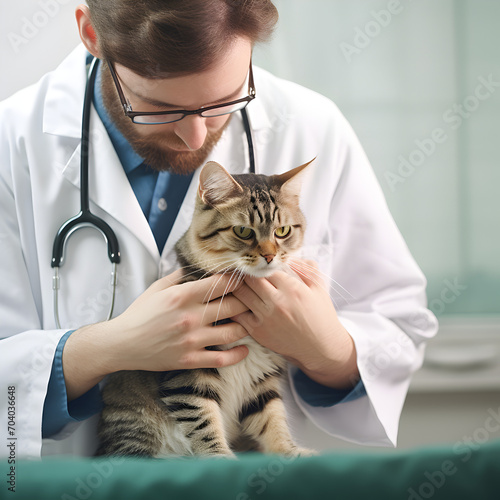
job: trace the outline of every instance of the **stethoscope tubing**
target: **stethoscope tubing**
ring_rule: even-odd
[[[61,328],[59,313],[59,299],[58,294],[60,286],[59,267],[63,265],[67,241],[72,234],[83,227],[89,227],[97,229],[103,236],[107,244],[108,257],[112,265],[111,278],[112,295],[107,320],[111,319],[114,308],[116,292],[117,276],[116,267],[121,259],[118,240],[112,228],[102,219],[93,214],[90,210],[89,187],[89,159],[90,123],[91,107],[98,67],[98,59],[94,58],[91,64],[89,76],[86,86],[83,109],[82,122],[80,168],[80,212],[65,222],[59,229],[54,239],[51,266],[54,270],[53,283],[53,294],[54,318],[57,328]]]
[[[51,266],[54,270],[53,280],[54,304],[54,317],[57,328],[61,328],[59,316],[59,300],[58,293],[60,286],[59,269],[64,263],[66,245],[70,236],[80,228],[89,227],[97,229],[103,236],[107,244],[108,252],[108,257],[112,265],[111,277],[112,297],[107,319],[111,319],[114,307],[117,281],[117,266],[121,259],[118,240],[112,228],[102,219],[90,212],[89,181],[90,117],[99,60],[95,57],[91,63],[84,98],[82,121],[80,162],[80,212],[63,223],[59,229],[54,239]],[[244,107],[241,112],[244,129],[247,138],[250,172],[255,174],[255,156],[250,124],[247,112]]]

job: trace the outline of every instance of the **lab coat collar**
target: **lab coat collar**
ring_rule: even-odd
[[[94,107],[91,112],[89,171],[89,198],[98,208],[90,207],[98,216],[102,216],[100,209],[104,210],[139,239],[155,260],[159,261],[159,254],[153,234],[130,184],[104,126],[100,120]],[[60,174],[80,190],[80,163],[81,145],[80,142],[65,165],[60,165]],[[93,151],[94,146],[99,150],[97,156]],[[111,223],[113,230],[117,231],[116,224]]]
[[[82,43],[60,64],[51,77],[44,104],[43,117],[43,132],[49,134],[60,136],[81,139],[82,114],[86,79],[86,58],[87,52]]]
[[[160,258],[152,232],[133,191],[106,130],[94,108],[92,106],[90,124],[89,199],[136,235],[156,261]],[[84,46],[80,45],[61,64],[50,78],[44,105],[43,126],[44,133],[68,138],[61,153],[65,156],[62,162],[54,165],[60,174],[79,189],[80,181],[81,126],[86,77],[86,60],[87,52]],[[98,158],[93,152],[94,147],[98,148]]]

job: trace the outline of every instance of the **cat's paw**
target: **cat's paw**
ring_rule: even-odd
[[[311,449],[299,447],[295,447],[294,449],[290,450],[290,452],[286,454],[289,456],[298,457],[306,457],[317,456],[319,453],[316,451]]]
[[[218,459],[224,459],[237,460],[237,456],[231,451],[225,451],[223,452],[216,453],[212,453],[201,455],[199,455],[203,458]]]

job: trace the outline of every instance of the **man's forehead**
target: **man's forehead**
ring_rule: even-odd
[[[119,64],[115,66],[124,87],[137,97],[156,105],[165,105],[177,107],[189,107],[227,101],[238,97],[247,80],[251,57],[251,43],[245,39],[239,39],[241,41],[233,43],[229,51],[208,69],[202,72],[164,78],[150,78],[144,77]]]

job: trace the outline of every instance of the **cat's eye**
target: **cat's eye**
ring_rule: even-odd
[[[243,226],[234,226],[233,228],[233,232],[240,238],[245,240],[249,239],[254,236],[254,231],[250,228]]]
[[[287,225],[276,229],[275,232],[276,237],[280,238],[284,238],[290,234],[291,228],[291,227]]]

